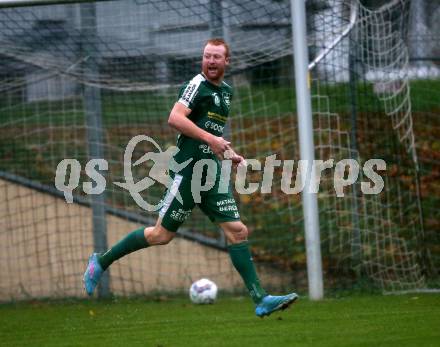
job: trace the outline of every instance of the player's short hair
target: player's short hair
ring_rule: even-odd
[[[211,38],[206,42],[204,47],[209,44],[217,46],[222,45],[225,47],[225,54],[226,58],[230,57],[230,51],[229,46],[224,39],[220,38]]]

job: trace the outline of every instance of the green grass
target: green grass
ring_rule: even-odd
[[[103,91],[102,96],[102,116],[105,126],[127,125],[166,119],[176,99],[178,87],[162,93],[148,91],[142,92],[125,92]],[[85,125],[84,105],[82,98],[68,99],[61,101],[43,101],[28,103],[23,103],[22,98],[8,99],[0,96],[0,124],[22,124],[16,120],[25,120],[27,125],[45,125],[50,124],[60,126]],[[231,116],[235,117],[238,113],[248,117],[275,117],[281,114],[296,113],[296,98],[294,90],[291,86],[284,85],[276,86],[263,84],[246,87],[237,87],[232,105]],[[434,108],[437,103],[437,92],[440,88],[440,81],[434,80],[410,81],[411,99],[413,112],[435,112]],[[318,90],[316,85],[312,85],[312,95],[324,95],[329,97],[330,110],[342,116],[351,113],[350,85],[347,83],[321,84]],[[372,83],[358,83],[356,87],[358,96],[357,105],[364,112],[383,110],[383,104],[374,93]],[[314,110],[317,99],[313,99]]]
[[[189,304],[187,299],[174,298],[163,301],[143,299],[102,301],[41,302],[0,305],[0,345],[5,346],[204,346],[411,346],[437,346],[440,339],[440,294],[414,294],[401,296],[354,296],[343,298],[327,299],[321,302],[313,302],[303,299],[288,310],[263,319],[255,318],[250,301],[246,298],[223,297],[216,305],[200,306]]]

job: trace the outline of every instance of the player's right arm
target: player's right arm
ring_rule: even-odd
[[[168,120],[168,124],[173,128],[185,135],[194,139],[204,142],[209,145],[209,146],[213,152],[219,159],[223,159],[223,153],[229,148],[230,142],[226,141],[224,138],[216,136],[198,127],[195,123],[191,121],[188,117],[192,110],[180,102],[176,102],[173,108],[170,113]]]

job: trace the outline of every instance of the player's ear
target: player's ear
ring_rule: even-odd
[[[225,65],[229,65],[230,61],[230,57],[229,56],[225,58]]]

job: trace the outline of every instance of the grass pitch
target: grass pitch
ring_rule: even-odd
[[[286,311],[261,319],[254,316],[253,306],[248,298],[225,297],[220,299],[215,305],[201,306],[192,305],[187,298],[137,299],[118,299],[106,301],[35,302],[0,305],[0,346],[9,346],[188,346],[338,346],[440,346],[440,294],[415,294],[401,296],[356,296],[344,298],[327,299],[321,302],[312,302],[302,298]]]

